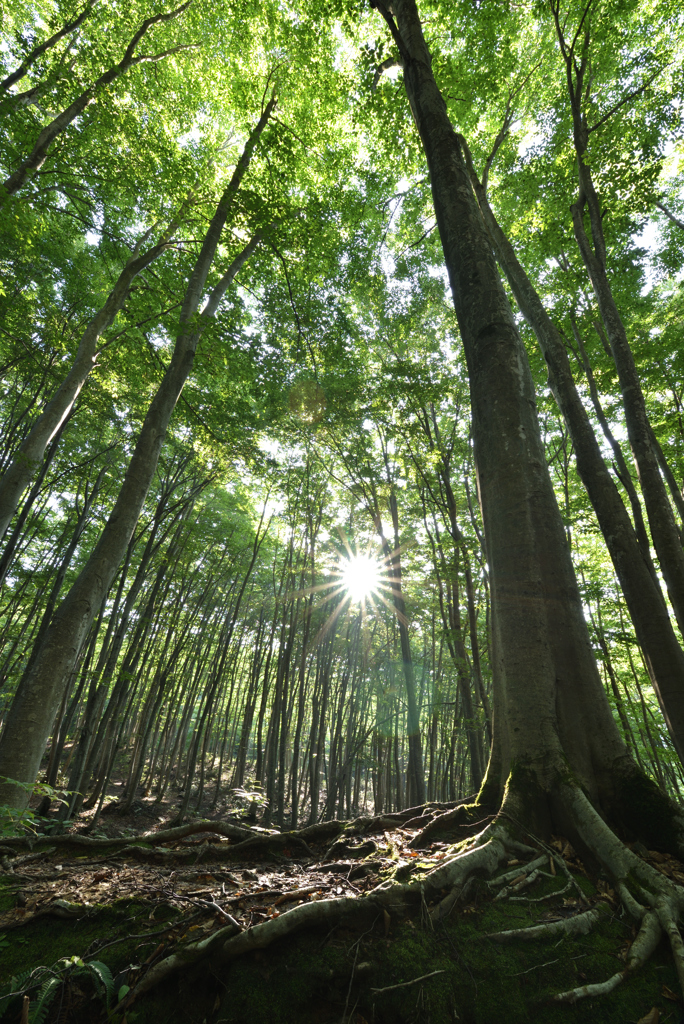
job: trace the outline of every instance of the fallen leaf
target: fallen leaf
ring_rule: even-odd
[[[637,1024],[659,1024],[660,1016],[660,1011],[658,1007],[653,1007],[650,1011],[637,1022]]]
[[[662,996],[667,999],[674,1002],[678,1002],[679,998],[677,994],[672,991],[667,985],[663,984],[661,992]]]

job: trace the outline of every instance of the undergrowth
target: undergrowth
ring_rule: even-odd
[[[550,913],[551,900],[539,903],[492,902],[483,882],[471,903],[433,927],[426,914],[403,920],[379,919],[366,933],[334,928],[330,933],[310,931],[214,970],[207,963],[146,996],[126,1012],[126,1024],[295,1024],[451,1024],[456,1021],[466,1024],[627,1024],[659,1006],[662,1021],[679,1024],[681,1007],[665,994],[677,991],[677,978],[667,949],[661,948],[646,966],[609,997],[570,1006],[548,1002],[553,993],[581,984],[598,982],[613,974],[633,936],[630,922],[608,913],[591,934],[551,943],[547,940],[501,946],[486,937],[489,932],[524,926]],[[69,958],[73,974],[94,959],[111,971],[112,992],[120,992],[154,950],[158,939],[125,941],[98,955],[98,947],[114,938],[144,932],[150,908],[143,903],[123,901],[93,911],[78,921],[42,919],[0,935],[0,985],[7,985],[13,977]],[[107,1021],[106,995],[93,979],[86,999],[63,1022]],[[5,883],[0,889],[0,904],[11,902],[14,890]],[[577,879],[588,896],[595,895],[595,886],[581,874]],[[17,1024],[17,1007],[0,1017],[1,1024]],[[534,891],[537,898],[553,886],[549,880]],[[41,1020],[51,1023],[56,1001]]]

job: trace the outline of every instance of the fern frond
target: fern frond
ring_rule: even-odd
[[[89,961],[85,966],[85,970],[89,972],[94,976],[97,988],[102,987],[108,1008],[114,990],[113,977],[110,969],[105,963],[98,961]],[[100,985],[97,985],[99,981]]]
[[[50,1006],[62,982],[60,978],[56,977],[51,977],[45,982],[41,988],[36,1006],[29,1014],[29,1024],[43,1024]]]

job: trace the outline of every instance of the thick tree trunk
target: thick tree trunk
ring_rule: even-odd
[[[490,574],[501,715],[495,714],[502,777],[508,777],[512,767],[535,780],[524,807],[528,823],[548,832],[550,808],[546,794],[570,769],[598,806],[609,807],[616,794],[615,769],[623,763],[627,771],[633,766],[615,723],[595,665],[562,522],[547,469],[537,420],[534,389],[526,353],[517,331],[470,182],[462,148],[450,122],[446,106],[435,81],[414,0],[394,0],[393,15],[380,6],[402,56],[406,90],[428,162],[434,205],[469,372],[475,454]],[[509,786],[519,797],[521,787]]]
[[[481,185],[478,191],[479,204],[494,244],[497,257],[505,273],[520,309],[536,335],[549,372],[549,382],[572,439],[579,473],[591,501],[628,606],[638,639],[648,663],[650,673],[669,731],[680,757],[684,760],[684,654],[675,634],[663,596],[646,559],[617,488],[606,466],[586,410],[576,389],[563,340],[495,218]]]
[[[199,319],[199,328],[190,328],[203,294],[207,278],[230,209],[257,142],[277,102],[272,98],[251,135],[229,185],[225,189],[206,235],[187,288],[181,314],[182,327],[171,360],[146,416],[115,506],[101,535],[84,568],[56,613],[30,675],[15,696],[0,745],[0,776],[30,784],[34,782],[65,684],[84,638],[119,565],[136,525],[156,469],[160,451],[173,411],[193,365],[195,352],[203,327],[213,316],[228,286],[261,240],[258,234],[246,246],[214,289]],[[7,781],[0,785],[0,803],[22,807],[28,799],[25,790]]]

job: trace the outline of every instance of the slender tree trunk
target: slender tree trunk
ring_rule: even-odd
[[[174,222],[162,242],[139,256],[132,257],[122,271],[106,302],[92,319],[81,338],[72,366],[57,390],[43,410],[0,480],[0,536],[4,535],[15,512],[22,494],[41,465],[48,445],[61,430],[88,376],[96,363],[97,343],[103,332],[111,325],[127,298],[132,284],[138,274],[152,263],[167,248],[167,239],[177,227]]]
[[[578,200],[571,207],[574,232],[580,254],[589,275],[615,363],[621,390],[628,436],[636,463],[654,545],[680,631],[684,634],[684,548],[659,466],[660,452],[649,421],[645,400],[625,327],[612,291],[608,275],[602,210],[587,157],[590,132],[583,109],[586,76],[589,72],[590,42],[590,19],[585,20],[581,53],[578,58],[566,44],[558,12],[554,10],[558,38],[565,65],[573,128],[573,141],[577,158],[579,185]],[[584,211],[588,211],[593,245],[589,240],[584,221]],[[684,756],[684,733],[676,736],[680,757]]]
[[[232,179],[223,194],[206,235],[186,292],[181,315],[182,330],[177,339],[171,361],[146,416],[115,507],[87,563],[57,612],[29,678],[15,696],[0,747],[0,776],[30,784],[34,782],[62,692],[63,681],[70,671],[83,639],[123,556],[134,530],[155,471],[160,451],[174,408],[193,365],[195,352],[203,327],[212,317],[231,282],[258,244],[260,236],[256,235],[234,261],[212,293],[200,317],[200,329],[191,327],[204,291],[208,274],[230,209],[253,152],[275,106],[273,97],[250,136]],[[25,807],[27,796],[25,789],[10,783],[0,783],[0,803]]]
[[[154,24],[173,20],[186,10],[190,2],[189,0],[176,10],[147,18],[133,37],[121,61],[104,73],[90,86],[79,95],[69,106],[50,121],[41,131],[29,155],[20,165],[4,182],[2,186],[6,197],[18,191],[25,183],[30,174],[40,169],[47,157],[52,143],[81,115],[97,92],[105,88],[126,72],[129,68],[146,61],[156,61],[162,59],[180,48],[153,56],[135,56],[135,49],[142,38]]]

